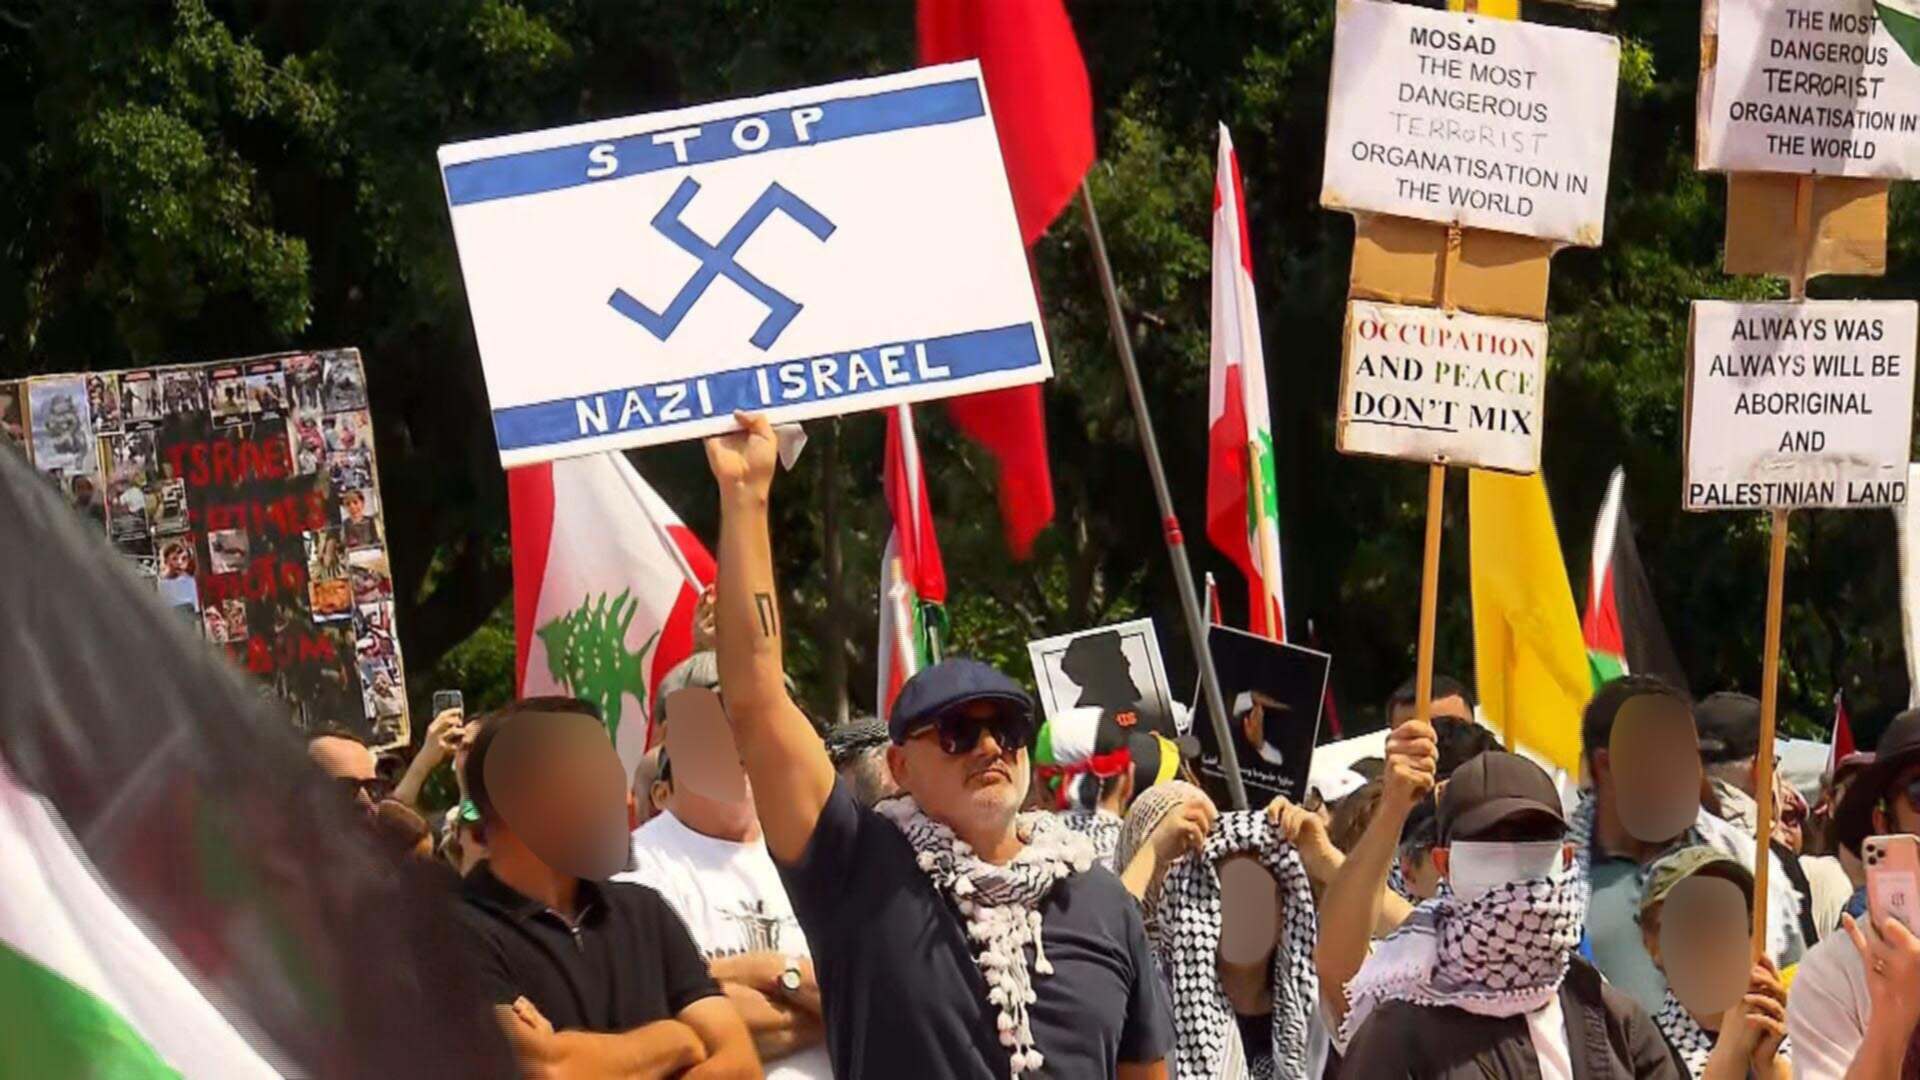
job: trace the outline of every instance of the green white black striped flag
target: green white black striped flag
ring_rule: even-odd
[[[1920,0],[1876,0],[1876,11],[1882,23],[1911,61],[1920,62]]]
[[[285,717],[263,707],[259,690],[167,613],[111,550],[10,447],[0,443],[0,1019],[0,1077],[511,1076],[514,1070],[503,1037],[477,995],[446,892],[380,851],[343,793],[310,766]]]

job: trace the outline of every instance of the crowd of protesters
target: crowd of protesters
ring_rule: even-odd
[[[1654,678],[1627,675],[1602,686],[1585,709],[1581,787],[1511,752],[1476,722],[1472,690],[1445,675],[1434,679],[1430,722],[1418,719],[1411,684],[1390,698],[1384,754],[1317,780],[1304,802],[1222,811],[1193,777],[1191,741],[1138,731],[1100,708],[1069,709],[1043,726],[1028,692],[1001,671],[965,658],[934,663],[907,681],[889,715],[819,732],[791,696],[767,516],[778,444],[764,421],[708,443],[721,509],[718,580],[691,658],[666,677],[651,706],[659,744],[628,774],[592,706],[567,698],[529,699],[472,721],[453,711],[435,718],[405,776],[389,787],[366,746],[342,731],[315,734],[309,756],[358,800],[396,856],[438,860],[457,894],[479,977],[527,1075],[547,1077],[1180,1078],[1902,1078],[1920,1075],[1920,940],[1897,920],[1869,920],[1860,850],[1868,835],[1920,833],[1920,710],[1896,717],[1874,751],[1839,761],[1812,802],[1779,782],[1771,843],[1755,844],[1761,706],[1746,695],[1689,696]],[[435,828],[416,812],[428,775],[450,761],[462,797]],[[1749,948],[1761,879],[1768,918],[1759,962]]]

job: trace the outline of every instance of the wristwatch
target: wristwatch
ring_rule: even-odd
[[[779,976],[779,984],[782,989],[790,993],[798,992],[801,988],[803,981],[801,967],[801,957],[794,955],[787,955],[785,966]]]

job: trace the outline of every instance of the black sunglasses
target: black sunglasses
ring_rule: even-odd
[[[963,707],[938,715],[932,723],[914,734],[914,738],[932,731],[945,754],[957,756],[972,753],[978,746],[983,733],[990,732],[1003,753],[1011,753],[1028,747],[1034,738],[1035,728],[1031,717],[1010,709],[999,709],[989,716],[972,715]]]
[[[364,795],[369,801],[377,802],[389,796],[393,789],[389,782],[380,778],[357,779],[341,777],[336,779],[347,791],[350,799]]]

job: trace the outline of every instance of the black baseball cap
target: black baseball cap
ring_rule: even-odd
[[[1563,836],[1567,826],[1557,790],[1545,771],[1524,757],[1500,751],[1489,751],[1458,767],[1448,782],[1437,807],[1441,843],[1477,839],[1509,821],[1535,819],[1544,829]]]
[[[1747,760],[1757,755],[1760,741],[1761,702],[1750,695],[1732,692],[1716,692],[1695,703],[1694,712],[1702,759],[1705,764],[1717,764]]]
[[[1033,699],[1020,685],[988,664],[968,658],[959,657],[943,660],[918,672],[907,681],[896,698],[888,722],[889,735],[894,744],[904,744],[908,737],[931,724],[943,714],[959,706],[984,701],[994,703],[1030,722],[1033,714]]]

